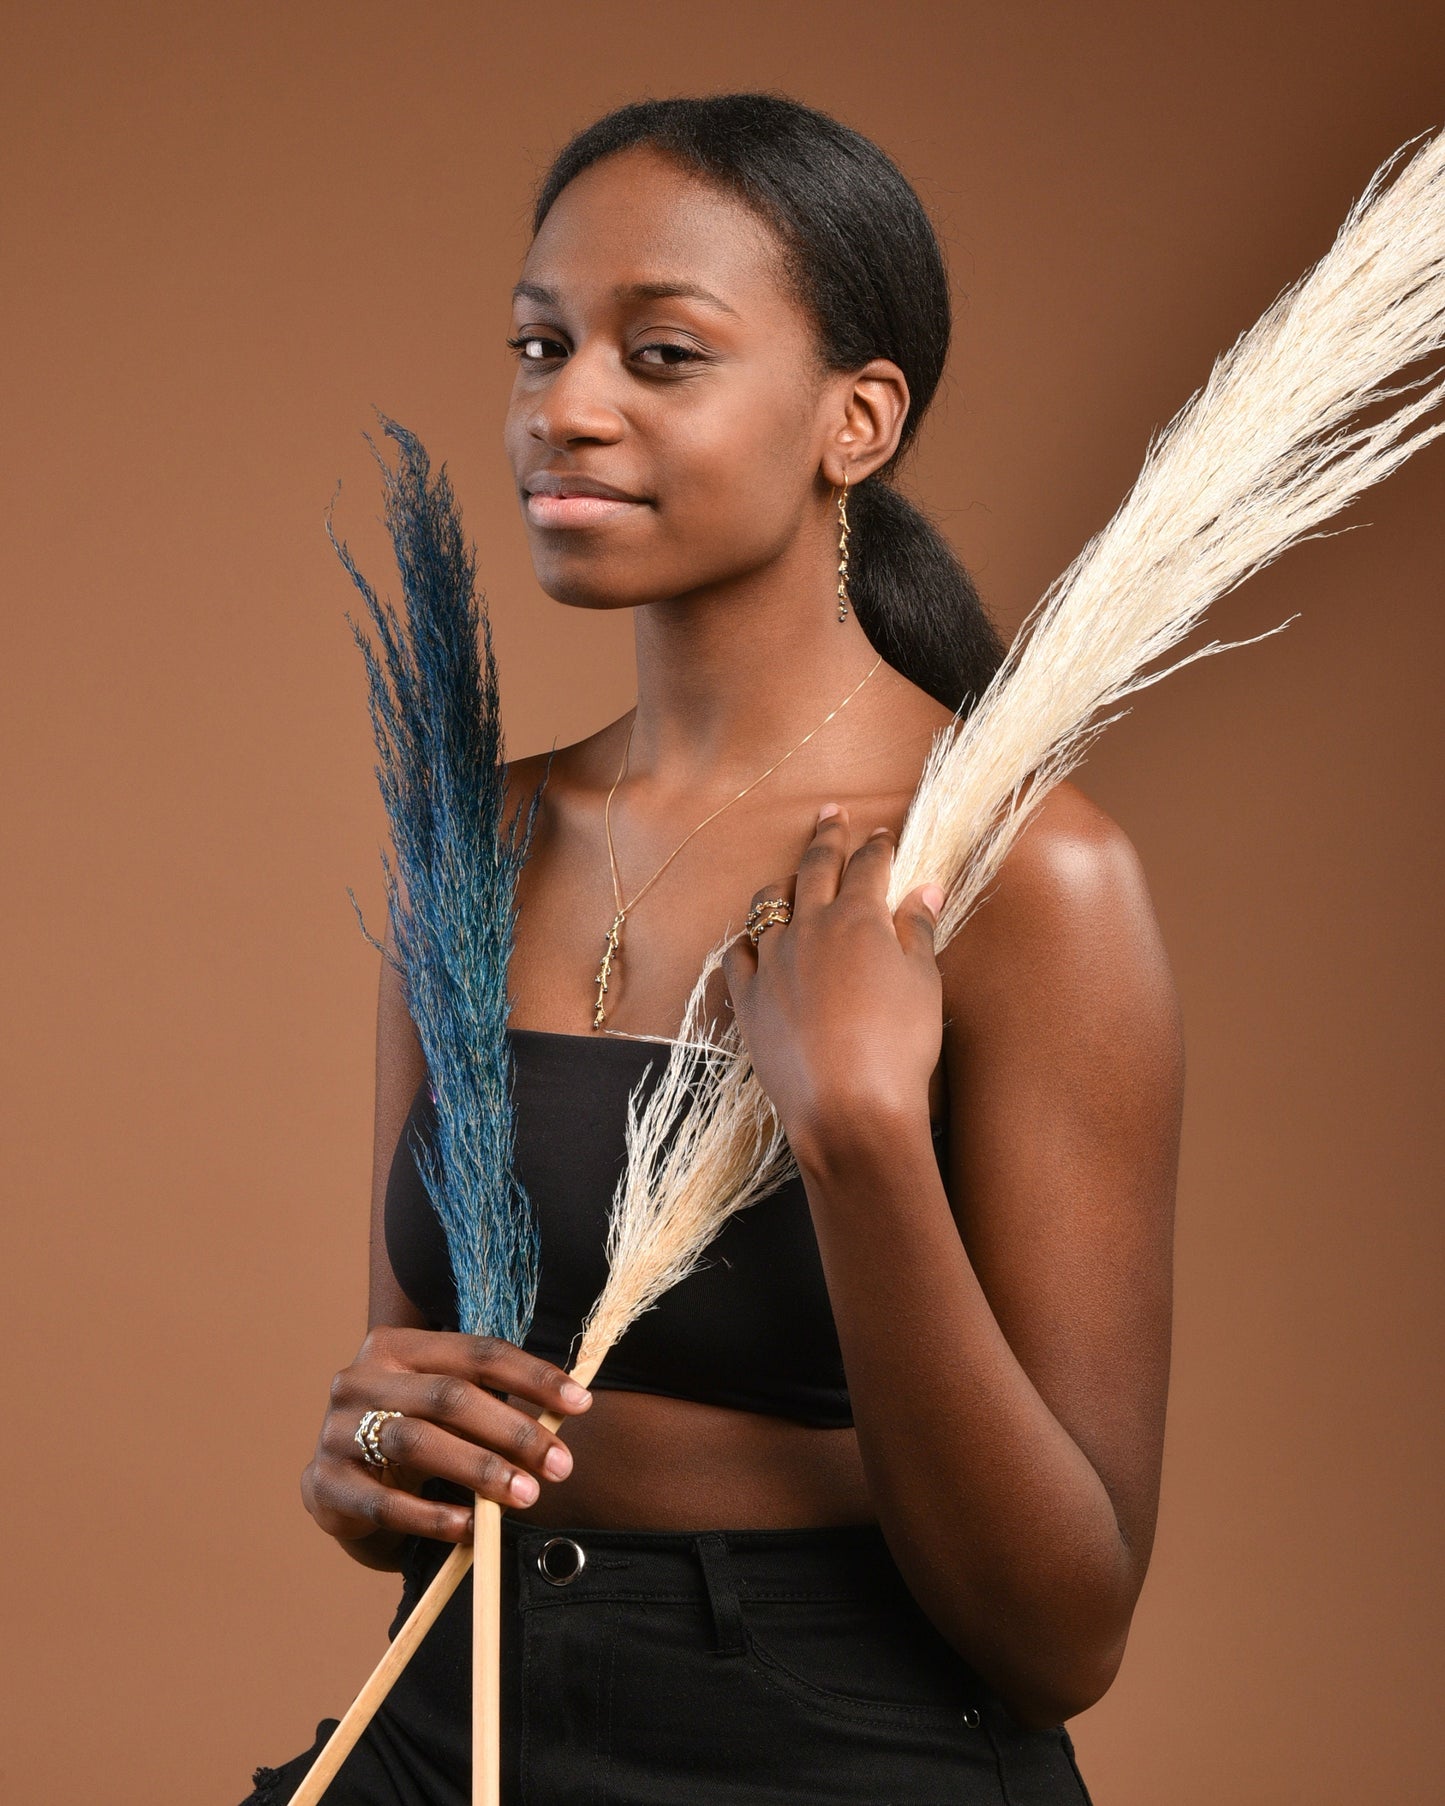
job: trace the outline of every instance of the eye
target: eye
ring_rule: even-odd
[[[642,361],[646,353],[653,352],[666,354],[653,362],[653,367],[668,367],[681,362],[704,359],[705,354],[691,347],[670,342],[652,342],[639,348],[635,356]]]
[[[566,351],[559,341],[533,334],[510,338],[504,342],[525,362],[546,362],[547,354],[545,347],[553,347],[560,351]]]

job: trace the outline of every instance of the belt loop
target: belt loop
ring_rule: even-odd
[[[745,1626],[735,1576],[724,1537],[717,1533],[702,1533],[694,1541],[703,1572],[716,1634],[715,1653],[730,1655],[744,1653],[746,1648]]]

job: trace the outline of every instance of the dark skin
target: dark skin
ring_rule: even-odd
[[[1140,862],[1122,830],[1071,782],[1054,787],[1014,846],[986,902],[940,952],[922,887],[887,910],[889,863],[931,739],[949,711],[883,664],[831,723],[683,848],[627,920],[606,1029],[674,1037],[704,954],[730,934],[725,995],[799,1162],[821,1252],[856,1421],[844,1430],[651,1394],[605,1390],[569,1403],[561,1370],[510,1345],[427,1330],[389,1268],[380,1222],[387,1172],[425,1062],[389,964],[380,976],[370,1332],[341,1374],[302,1491],[317,1521],[363,1562],[393,1567],[404,1535],[467,1540],[469,1512],[414,1496],[426,1476],[441,1475],[548,1525],[688,1529],[878,1522],[918,1603],[1024,1725],[1052,1725],[1096,1702],[1116,1674],[1155,1534],[1169,1364],[1173,1203],[1184,1080],[1179,1007]],[[592,167],[564,189],[527,254],[512,327],[521,353],[505,434],[541,587],[566,607],[634,609],[639,694],[629,764],[611,811],[624,897],[630,899],[699,821],[815,728],[876,658],[854,617],[836,621],[836,485],[863,480],[893,453],[909,402],[906,380],[886,359],[843,373],[821,367],[812,319],[791,290],[774,235],[747,208],[649,151],[631,150]],[[598,962],[614,906],[603,817],[632,713],[555,754],[520,892],[510,984],[514,1026],[589,1037]],[[527,500],[538,473],[595,479],[635,499],[595,512]],[[370,1406],[405,1412],[382,1430],[388,1485],[363,1465],[351,1435]],[[795,914],[752,947],[739,931],[753,899],[791,896]],[[542,781],[541,755],[509,766],[514,805]],[[948,1170],[940,1180],[929,1122],[950,1122]],[[555,1437],[535,1421],[544,1409],[567,1419]]]

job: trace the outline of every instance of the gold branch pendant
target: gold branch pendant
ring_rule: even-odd
[[[620,951],[621,931],[626,912],[619,912],[611,925],[597,975],[597,992],[593,1023],[594,1029],[602,1027],[604,1020],[604,1010],[603,999],[607,991],[614,958]]]

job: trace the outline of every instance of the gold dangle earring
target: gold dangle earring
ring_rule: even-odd
[[[848,475],[845,468],[842,491],[838,498],[838,510],[840,527],[837,595],[839,604],[838,619],[840,623],[845,620],[850,599],[847,586],[848,572],[848,551],[849,527],[847,512]]]

